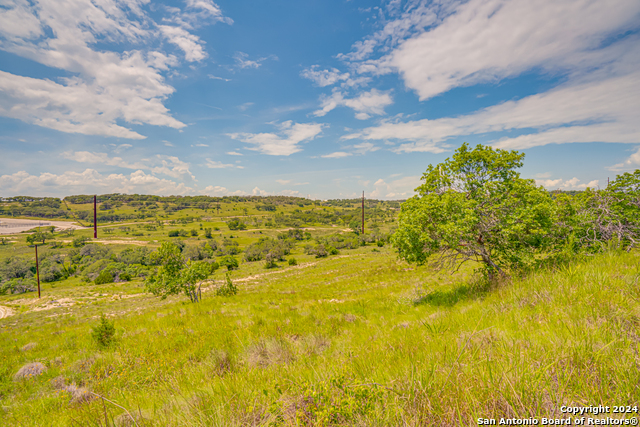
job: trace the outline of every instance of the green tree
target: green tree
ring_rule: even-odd
[[[211,274],[212,268],[210,264],[202,261],[190,261],[186,262],[178,246],[171,242],[163,242],[156,255],[160,266],[156,275],[151,277],[145,282],[147,289],[155,295],[165,298],[170,295],[176,295],[182,293],[186,294],[192,302],[199,302],[201,299],[201,282]]]
[[[53,235],[46,232],[44,232],[39,230],[26,237],[26,239],[27,243],[32,244],[36,243],[41,242],[41,244],[45,244],[46,239],[52,239]]]
[[[433,260],[436,265],[457,268],[466,261],[472,260],[482,263],[490,279],[495,278],[496,274],[503,275],[506,271],[533,265],[554,243],[554,226],[555,204],[547,191],[535,185],[534,181],[522,179],[516,169],[521,167],[524,154],[480,145],[472,150],[465,142],[451,158],[436,166],[429,165],[421,180],[425,182],[415,190],[419,194],[402,203],[398,228],[391,241],[398,248],[400,257],[407,261],[422,264],[435,254]]]
[[[556,199],[559,206],[560,220],[564,233],[576,251],[597,252],[604,250],[611,245],[627,248],[637,247],[640,242],[640,169],[632,173],[625,173],[618,176],[604,190],[589,189],[574,196],[563,194],[556,195]]]

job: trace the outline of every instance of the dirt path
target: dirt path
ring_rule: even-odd
[[[0,319],[8,317],[14,314],[13,310],[7,307],[1,306],[0,307]]]
[[[150,243],[150,242],[145,241],[131,240],[113,240],[95,239],[91,239],[90,243],[116,244],[130,244],[135,245],[144,246]]]
[[[290,266],[280,270],[256,274],[242,278],[237,279],[233,279],[233,282],[242,283],[256,280],[266,276],[285,273],[290,271],[304,269],[316,265],[320,261],[309,262],[300,264],[295,266]],[[202,288],[203,291],[207,291],[210,290],[211,285],[215,285],[217,283],[224,283],[224,279],[217,280],[207,280],[202,283],[208,285]],[[331,259],[345,258],[354,256],[358,256],[355,254],[351,254],[347,255],[339,255],[331,257]]]

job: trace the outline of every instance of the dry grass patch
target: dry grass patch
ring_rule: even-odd
[[[13,377],[14,381],[18,381],[25,378],[32,378],[43,374],[47,369],[45,365],[39,362],[34,362],[23,366]]]
[[[25,345],[21,348],[21,351],[24,352],[28,351],[36,347],[38,343],[32,342]]]
[[[248,364],[252,366],[267,367],[276,364],[284,364],[289,363],[294,360],[294,356],[288,344],[281,339],[273,338],[261,340],[247,348],[245,356]]]

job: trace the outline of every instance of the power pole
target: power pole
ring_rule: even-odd
[[[364,196],[364,192],[363,190],[362,199],[362,232],[363,236],[365,232],[365,215]]]
[[[98,196],[94,195],[94,239],[97,239],[97,197]]]
[[[37,274],[38,296],[39,299],[41,296],[40,284],[39,273],[39,265],[38,258],[37,243],[35,246],[36,268]]]

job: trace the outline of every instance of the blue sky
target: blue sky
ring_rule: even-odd
[[[636,0],[574,0],[366,1],[350,0],[296,1],[188,0],[153,2],[146,0],[4,0],[0,9],[0,196],[26,195],[53,196],[115,192],[157,194],[255,195],[280,194],[324,199],[354,197],[365,191],[368,197],[390,200],[410,197],[427,165],[443,161],[464,141],[526,152],[522,175],[550,189],[577,189],[606,185],[607,178],[640,167],[640,3]]]

